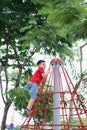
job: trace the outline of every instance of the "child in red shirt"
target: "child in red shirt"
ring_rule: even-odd
[[[39,60],[37,63],[38,68],[32,77],[29,79],[28,84],[27,84],[30,96],[30,99],[28,105],[26,109],[26,110],[29,115],[32,111],[32,108],[37,97],[38,87],[44,78],[46,78],[47,75],[44,71],[44,70],[46,66],[45,61],[43,60]]]

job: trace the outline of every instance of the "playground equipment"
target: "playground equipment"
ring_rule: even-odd
[[[36,130],[87,130],[87,119],[84,123],[83,119],[85,118],[86,120],[87,116],[87,111],[82,102],[80,98],[80,94],[76,91],[75,87],[72,82],[63,64],[62,60],[58,58],[55,58],[51,61],[50,66],[48,73],[47,80],[45,81],[44,82],[40,88],[38,95],[38,97],[34,106],[33,111],[30,116],[26,118],[22,125],[20,126],[20,130],[28,130],[28,128]],[[33,120],[34,124],[31,124],[31,120],[33,117]],[[79,108],[78,106],[79,103]]]

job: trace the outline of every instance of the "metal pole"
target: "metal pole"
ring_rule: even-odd
[[[59,78],[59,73],[58,75],[59,69],[59,64],[60,66],[59,61],[59,59],[57,58],[55,58],[54,61],[51,62],[52,66],[53,64],[54,74],[54,88],[53,101],[53,109],[54,107],[53,112],[53,126],[54,124],[53,129],[54,130],[60,130],[60,91]]]

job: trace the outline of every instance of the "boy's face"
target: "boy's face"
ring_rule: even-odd
[[[42,63],[37,66],[43,68],[44,68],[45,70],[46,66],[45,62],[42,62]]]

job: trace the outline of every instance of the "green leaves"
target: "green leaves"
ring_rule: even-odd
[[[62,58],[64,56],[62,52],[63,51],[65,55],[72,57],[71,52],[70,54],[71,49],[70,48],[77,38],[76,38],[77,36],[80,40],[79,33],[79,28],[76,28],[83,24],[82,23],[84,16],[83,14],[86,12],[86,6],[83,4],[82,6],[83,1],[81,0],[74,1],[72,0],[67,1],[65,0],[57,1],[59,0],[53,0],[55,1],[49,0],[45,3],[46,2],[42,0],[40,1],[35,0],[35,1],[30,0],[36,5],[41,5],[41,9],[40,9],[36,12],[38,13],[31,16],[27,26],[25,26],[22,30],[21,28],[21,32],[26,33],[22,38],[23,44],[22,42],[22,46],[25,48],[30,44],[32,44],[33,48],[34,48],[38,51],[36,52],[40,51],[40,48],[43,48],[46,54],[51,54],[56,55],[58,52]],[[63,49],[60,48],[60,43],[63,45],[61,45]],[[61,40],[64,39],[66,40]],[[86,31],[85,29],[84,31]],[[58,39],[57,37],[58,35]],[[61,49],[58,49],[59,48]]]
[[[82,38],[83,39],[87,39],[87,19],[84,19],[83,23],[81,24],[77,27],[77,31],[76,38],[78,39]]]
[[[21,33],[27,31],[29,28],[29,26],[27,26],[20,29],[20,31]]]
[[[25,109],[27,105],[29,99],[29,95],[28,91],[24,90],[26,89],[20,88],[13,88],[15,89],[11,89],[8,93],[11,99],[14,101],[15,109],[18,110],[22,111],[22,109]]]
[[[56,9],[49,15],[48,20],[50,22],[57,25],[59,24],[60,25],[65,25],[72,24],[75,20],[79,20],[79,11],[74,7],[67,7],[63,8],[65,7],[60,8],[60,7]]]

